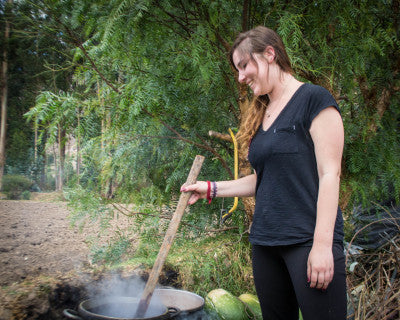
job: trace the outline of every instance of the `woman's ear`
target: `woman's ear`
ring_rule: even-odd
[[[267,59],[268,63],[272,63],[275,59],[275,51],[273,47],[271,46],[267,46],[266,49],[265,49],[263,54],[266,59]]]

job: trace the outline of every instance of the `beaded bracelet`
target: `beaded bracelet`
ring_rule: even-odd
[[[212,183],[213,187],[213,191],[212,198],[216,198],[217,194],[217,186],[216,181],[213,181]]]

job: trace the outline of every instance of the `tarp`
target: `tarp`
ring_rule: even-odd
[[[393,200],[383,204],[376,204],[375,206],[368,209],[364,209],[360,206],[354,209],[350,222],[354,224],[355,228],[355,234],[358,233],[354,239],[353,244],[361,247],[361,248],[374,250],[378,249],[400,234],[400,206],[395,206]]]

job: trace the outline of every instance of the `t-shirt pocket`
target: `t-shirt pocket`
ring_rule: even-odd
[[[276,128],[273,130],[273,134],[272,138],[273,140],[272,147],[272,153],[277,154],[293,154],[299,152],[299,145],[297,140],[296,127],[295,125],[291,125],[293,126]]]

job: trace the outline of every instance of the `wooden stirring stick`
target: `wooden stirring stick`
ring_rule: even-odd
[[[170,222],[169,226],[155,262],[138,305],[135,318],[143,318],[148,308],[150,302],[161,271],[173,241],[178,228],[185,209],[192,193],[188,192],[186,193],[181,193],[177,207]],[[195,183],[204,161],[204,156],[197,155],[193,163],[187,179],[186,184],[190,185]]]

